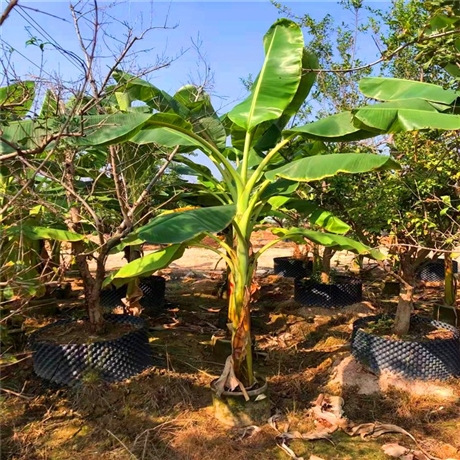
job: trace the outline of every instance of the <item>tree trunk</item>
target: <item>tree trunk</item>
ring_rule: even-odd
[[[394,327],[394,333],[399,337],[403,336],[408,334],[410,326],[410,319],[413,309],[413,294],[415,278],[414,268],[412,264],[411,255],[409,254],[401,254],[401,275],[403,282],[397,308]]]
[[[332,248],[326,247],[325,247],[323,252],[321,268],[321,282],[327,284],[330,282],[331,260],[334,254],[334,250]]]
[[[401,292],[399,298],[395,320],[394,327],[394,333],[399,337],[403,336],[408,334],[410,326],[410,320],[411,314],[413,310],[413,286],[407,284],[402,286]]]
[[[90,322],[94,327],[96,332],[102,331],[104,325],[103,314],[103,310],[100,304],[100,293],[105,274],[104,264],[105,260],[105,254],[101,252],[96,260],[97,264],[96,274],[94,278],[89,269],[84,243],[82,241],[72,242],[72,254],[75,258],[75,262],[82,278],[84,288],[85,306]],[[67,223],[69,230],[79,233],[81,232],[81,222],[79,209],[73,205],[75,199],[71,191],[66,191],[67,200],[70,207],[70,218]],[[74,183],[75,175],[74,160],[75,152],[69,150],[65,152],[65,168],[64,181],[68,188],[75,193]]]
[[[252,347],[251,332],[250,309],[250,299],[251,295],[249,287],[238,284],[233,290],[229,302],[229,314],[232,318],[233,331],[232,332],[232,355],[234,363],[235,376],[247,387],[253,384],[252,365]],[[232,310],[240,313],[237,315],[232,315]]]
[[[445,282],[444,305],[436,305],[434,308],[433,316],[436,320],[445,322],[454,326],[459,327],[460,325],[460,312],[456,306],[456,293],[457,289],[456,280],[453,271],[453,262],[451,253],[445,253]]]
[[[96,332],[102,332],[105,324],[103,316],[103,309],[100,303],[100,294],[102,289],[102,285],[105,277],[105,261],[106,255],[103,250],[98,256],[96,260],[96,272],[94,277],[90,274],[86,258],[80,254],[79,258],[84,260],[87,271],[85,270],[87,274],[86,276],[87,281],[91,286],[89,297],[87,302],[88,308],[88,315],[91,323],[94,327]],[[92,282],[88,280],[88,273],[91,278]]]
[[[455,306],[456,300],[456,288],[454,275],[453,270],[453,264],[452,257],[451,253],[445,253],[445,259],[444,263],[445,267],[445,290],[444,301],[445,305],[450,306]]]
[[[98,290],[93,288],[92,292],[89,294],[88,307],[89,321],[93,326],[96,332],[102,332],[104,328],[104,324],[105,324],[103,316],[103,310],[100,305],[100,290]]]

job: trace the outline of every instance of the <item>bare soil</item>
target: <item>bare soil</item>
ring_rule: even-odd
[[[223,369],[222,358],[215,354],[211,345],[213,335],[223,335],[225,331],[217,327],[219,312],[227,301],[216,296],[222,272],[211,252],[192,250],[172,267],[162,271],[167,280],[167,306],[160,316],[148,319],[152,352],[163,364],[148,370],[132,379],[116,384],[106,384],[95,379],[76,389],[55,386],[38,378],[33,372],[31,356],[23,343],[3,354],[1,363],[0,426],[1,460],[288,460],[289,456],[277,446],[276,437],[279,433],[266,423],[250,437],[250,432],[221,426],[212,416],[210,383]],[[439,459],[460,458],[460,383],[456,380],[449,382],[419,383],[370,374],[351,358],[349,348],[352,321],[363,315],[395,312],[396,298],[380,296],[384,276],[373,270],[364,287],[365,301],[347,308],[332,310],[302,307],[293,300],[293,281],[271,275],[273,256],[292,254],[292,243],[284,246],[270,253],[261,261],[258,279],[260,287],[252,307],[253,331],[256,341],[255,364],[257,372],[268,381],[272,411],[281,415],[280,428],[303,432],[313,428],[310,406],[322,392],[343,397],[345,416],[355,423],[376,422],[395,424],[414,434],[421,447]],[[409,438],[396,434],[385,435],[377,439],[365,440],[338,432],[333,434],[333,442],[297,440],[288,444],[297,456],[309,459],[313,454],[325,460],[384,460],[388,458],[380,448],[385,443],[396,442],[411,448],[417,447]],[[52,318],[30,318],[25,322],[28,332],[59,318],[84,315],[80,299],[71,299],[60,302],[60,314]],[[425,288],[417,293],[417,311],[428,314],[443,295],[439,288]],[[341,269],[352,262],[345,253],[340,259]],[[123,260],[111,259],[112,269],[123,264]],[[73,283],[73,290],[82,289],[78,280]],[[259,245],[265,242],[263,235],[253,243]]]
[[[59,324],[43,331],[39,335],[40,341],[46,342],[50,342],[58,344],[80,344],[114,340],[134,330],[134,326],[127,324],[116,324],[106,322],[100,331],[96,332],[94,327],[89,322],[81,320],[77,320],[71,323]]]

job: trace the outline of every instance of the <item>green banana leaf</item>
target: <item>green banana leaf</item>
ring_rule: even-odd
[[[294,199],[283,196],[276,196],[269,199],[268,202],[275,210],[286,211],[294,210],[303,217],[307,218],[310,223],[318,226],[329,232],[339,234],[346,234],[351,228],[350,226],[332,213],[319,207],[316,203],[306,200]]]
[[[135,101],[140,101],[145,103],[153,109],[162,112],[173,112],[182,117],[187,117],[189,110],[173,97],[164,91],[159,89],[147,81],[125,72],[119,71],[114,71],[113,76],[117,83],[119,88],[115,94],[121,110],[126,110]]]
[[[393,133],[409,131],[429,129],[452,130],[456,130],[460,129],[460,115],[455,115],[431,112],[423,110],[396,108],[380,107],[380,103],[376,105],[362,108],[357,110],[354,114],[355,122],[366,129],[379,131],[382,133]]]
[[[283,239],[301,237],[305,238],[317,244],[337,250],[346,250],[357,254],[366,255],[377,260],[385,260],[386,256],[382,253],[350,238],[340,235],[332,234],[309,230],[302,228],[293,228],[289,229],[275,228],[271,231],[276,235],[282,237]]]
[[[251,94],[246,100],[236,106],[228,113],[228,117],[237,125],[251,132],[256,126],[265,121],[278,119],[289,105],[295,96],[301,79],[302,59],[304,45],[302,33],[300,27],[292,21],[285,19],[280,19],[270,28],[264,38],[265,58],[263,66],[251,89]]]
[[[310,92],[316,80],[316,72],[309,72],[302,70],[301,80],[294,97],[288,106],[284,111],[281,117],[277,120],[276,124],[279,129],[283,130],[293,116],[296,115]],[[306,48],[303,48],[302,61],[302,69],[317,69],[319,66],[319,62],[317,56],[312,52]]]
[[[35,83],[32,81],[25,81],[16,83],[0,88],[0,113],[8,115],[13,115],[16,117],[21,118],[27,115],[32,106],[35,96]]]
[[[276,146],[281,138],[283,130],[292,118],[299,110],[310,92],[313,85],[316,79],[316,73],[312,72],[302,71],[301,79],[295,95],[291,102],[280,117],[269,126],[261,136],[254,135],[255,142],[254,149],[261,157],[265,156],[262,153]],[[314,69],[318,68],[319,64],[317,57],[310,51],[304,47],[302,58],[302,69]]]
[[[205,138],[211,142],[217,147],[221,149],[224,149],[226,145],[226,131],[210,102],[203,101],[199,103],[197,107],[190,112],[189,118],[193,125],[194,132]]]
[[[139,237],[149,243],[156,244],[182,243],[191,239],[205,232],[211,232],[213,233],[221,231],[229,225],[235,216],[236,210],[236,205],[224,205],[204,208],[200,208],[186,211],[169,213],[158,216],[137,231]]]
[[[193,124],[193,131],[208,140],[221,149],[225,148],[226,142],[226,132],[225,128],[212,105],[210,96],[204,91],[202,87],[198,87],[194,85],[185,85],[178,90],[173,97],[189,110],[188,114],[185,118]]]
[[[300,159],[293,162],[267,172],[265,175],[267,179],[274,180],[278,177],[280,177],[294,181],[305,182],[320,180],[325,178],[334,176],[339,173],[348,173],[353,174],[385,169],[399,169],[399,165],[389,156],[369,154],[347,153],[335,154],[318,155]]]
[[[278,179],[267,186],[263,192],[261,196],[261,200],[263,201],[272,196],[277,195],[286,195],[289,197],[297,190],[300,185],[298,181],[293,181],[285,179]]]
[[[449,105],[453,103],[456,99],[460,97],[460,92],[444,89],[438,85],[421,82],[395,78],[369,77],[360,80],[359,85],[360,91],[367,97],[384,101],[418,98],[430,101]]]
[[[77,138],[77,144],[94,146],[99,145],[106,145],[125,142],[129,140],[150,118],[152,114],[138,113],[116,113],[118,114],[89,116],[83,118],[84,137]]]
[[[149,122],[135,135],[129,141],[139,144],[155,143],[161,145],[169,147],[175,147],[176,145],[185,146],[191,146],[202,147],[199,141],[193,137],[192,124],[175,114],[169,113],[156,114],[151,116]]]
[[[142,245],[146,241],[141,239],[137,236],[137,232],[132,232],[134,233],[130,233],[127,237],[123,238],[121,242],[110,250],[109,254],[114,254],[118,253],[122,251],[127,247],[131,246],[135,246]]]
[[[250,147],[256,147],[259,154],[271,147],[272,143],[276,144],[277,140],[279,139],[280,131],[271,119],[263,122],[256,126],[252,132],[252,137]],[[228,117],[224,120],[229,128],[229,133],[231,136],[231,141],[232,147],[238,149],[241,153],[240,157],[242,157],[242,153],[244,149],[246,141],[246,130],[234,123]],[[265,155],[261,155],[262,158]]]
[[[63,114],[61,109],[60,102],[64,102],[59,100],[58,95],[53,91],[48,89],[46,92],[45,97],[43,101],[39,115],[40,119],[41,118],[55,117]]]
[[[108,285],[112,284],[118,287],[129,282],[133,279],[143,276],[149,276],[153,273],[168,266],[175,260],[181,258],[187,246],[179,243],[146,255],[127,264],[104,280],[103,287],[107,287]]]
[[[302,126],[297,127],[284,131],[283,135],[287,136],[292,135],[300,135],[306,138],[311,139],[328,142],[343,142],[356,141],[374,137],[375,133],[370,130],[366,131],[358,127],[353,124],[353,114],[350,112],[342,112]]]
[[[26,225],[16,225],[2,228],[6,236],[14,236],[21,233],[31,240],[37,240],[46,239],[58,241],[72,242],[85,240],[86,237],[77,233],[65,230]]]
[[[78,145],[85,146],[105,145],[127,141],[136,132],[149,120],[151,114],[120,113],[109,115],[98,115],[83,117],[74,117],[63,131],[63,138],[68,134],[83,134],[82,136],[73,138]],[[60,133],[60,128],[53,119],[37,119],[11,122],[6,126],[2,127],[2,137],[23,150],[33,149],[43,144],[48,136]],[[5,153],[15,152],[16,149],[1,141],[0,146],[0,152]],[[52,147],[55,143],[49,143],[48,148]]]
[[[199,164],[195,162],[189,158],[182,155],[177,155],[174,157],[174,161],[180,164],[181,163],[191,171],[187,172],[177,172],[180,174],[184,174],[193,175],[199,177],[201,176],[217,184],[219,181],[213,177],[213,174],[209,168],[204,165]]]
[[[380,103],[363,107],[364,108],[370,108],[377,107],[381,108],[402,109],[410,109],[426,111],[438,113],[438,110],[436,107],[442,108],[444,110],[450,107],[433,102],[429,102],[423,99],[411,98],[407,99],[394,100]]]

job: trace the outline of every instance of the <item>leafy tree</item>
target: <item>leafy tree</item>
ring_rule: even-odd
[[[417,267],[424,261],[432,249],[449,250],[455,243],[457,219],[454,211],[457,201],[455,185],[457,180],[456,155],[452,140],[455,134],[435,131],[429,133],[405,133],[376,137],[373,142],[365,141],[356,142],[353,146],[338,143],[332,147],[336,152],[353,150],[357,152],[391,152],[401,163],[401,171],[383,172],[375,175],[337,176],[313,187],[318,203],[349,223],[357,236],[368,244],[377,245],[382,234],[391,233],[390,251],[395,261],[395,274],[403,283],[405,291],[400,298],[400,304],[407,302],[412,306],[412,294]],[[327,77],[319,81],[325,85],[321,94],[327,101],[321,105],[332,111],[350,108],[350,102],[357,108],[368,102],[370,98],[356,89],[366,74],[375,73],[448,85],[452,80],[440,66],[446,67],[446,60],[435,55],[434,49],[442,48],[446,51],[438,55],[454,56],[455,32],[454,9],[439,5],[444,2],[395,0],[386,12],[367,8],[371,15],[363,28],[356,25],[353,33],[342,24],[337,26],[328,15],[323,20],[315,21],[307,15],[298,18],[301,25],[307,27],[317,48],[324,53],[323,59]],[[384,58],[381,67],[361,66],[362,62],[351,62],[348,56],[357,56],[353,51],[359,49],[359,42],[365,30],[380,34]],[[363,2],[342,2],[344,12],[355,11],[357,17],[365,14],[366,8]],[[447,295],[452,298],[452,283],[447,283]],[[305,113],[312,112],[312,106],[305,108]],[[346,69],[358,69],[350,73]],[[455,203],[452,207],[445,203]]]
[[[127,24],[126,42],[105,75],[98,76],[97,39],[104,31],[103,15],[96,2],[81,3],[79,10],[71,9],[83,58],[72,53],[72,58],[78,60],[84,70],[80,80],[68,86],[62,82],[47,82],[49,86],[41,103],[36,104],[35,84],[31,82],[14,83],[0,90],[1,117],[0,157],[10,189],[3,197],[5,203],[0,214],[3,235],[9,242],[26,231],[32,240],[50,239],[71,242],[73,255],[84,283],[86,305],[90,320],[99,331],[103,326],[103,312],[99,302],[100,292],[105,275],[105,265],[108,255],[138,242],[132,241],[119,246],[120,241],[149,213],[166,200],[158,186],[156,198],[152,192],[153,187],[159,185],[177,149],[158,149],[155,145],[143,146],[128,144],[129,139],[140,130],[150,116],[143,107],[130,107],[117,91],[126,81],[120,82],[120,75],[128,79],[135,79],[132,75],[125,74],[121,69],[129,64],[128,52],[147,31],[137,37]],[[47,213],[47,221],[24,224],[13,219],[16,205],[24,203],[25,196],[42,204]],[[141,71],[144,75],[171,62],[161,58],[150,67]],[[87,263],[91,257],[96,261],[96,271],[92,274]],[[85,36],[88,24],[91,35],[87,43]],[[40,106],[40,111],[30,113],[30,108]],[[25,171],[23,176],[14,176],[19,171]],[[132,293],[136,295],[136,286],[134,282]],[[95,243],[89,233],[96,235]],[[50,223],[50,229],[41,226]],[[85,27],[79,27],[85,21]]]

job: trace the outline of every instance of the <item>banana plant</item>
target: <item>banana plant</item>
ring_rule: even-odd
[[[255,381],[251,349],[250,307],[257,261],[262,254],[279,241],[288,238],[304,238],[327,247],[345,247],[360,254],[369,254],[381,258],[381,254],[362,244],[344,236],[301,228],[287,230],[256,252],[251,245],[251,235],[272,197],[290,195],[301,182],[317,181],[340,173],[349,174],[398,167],[389,156],[366,154],[328,154],[324,146],[326,142],[351,141],[373,137],[375,131],[353,126],[351,112],[343,113],[302,126],[285,129],[308,95],[315,81],[315,73],[304,69],[313,69],[318,66],[315,56],[305,48],[301,30],[293,21],[281,19],[272,25],[264,37],[265,60],[248,97],[226,114],[218,117],[201,88],[186,87],[171,96],[147,83],[131,81],[125,88],[126,97],[138,97],[157,111],[130,141],[142,144],[154,143],[168,147],[179,145],[199,150],[210,159],[221,177],[215,177],[210,170],[184,155],[175,158],[184,169],[196,176],[208,205],[166,212],[154,218],[136,232],[136,237],[149,243],[168,244],[167,250],[172,257],[178,257],[186,246],[205,247],[220,254],[229,266],[229,319],[232,336],[232,353],[217,386],[218,392],[228,388],[232,390],[239,386],[251,387]],[[154,253],[125,266],[106,281],[121,285],[134,277],[156,270],[158,254]],[[307,140],[297,151],[287,154],[287,147],[300,138]],[[223,240],[214,234],[230,227],[233,238]],[[206,235],[218,243],[218,248],[207,247],[203,240]]]

